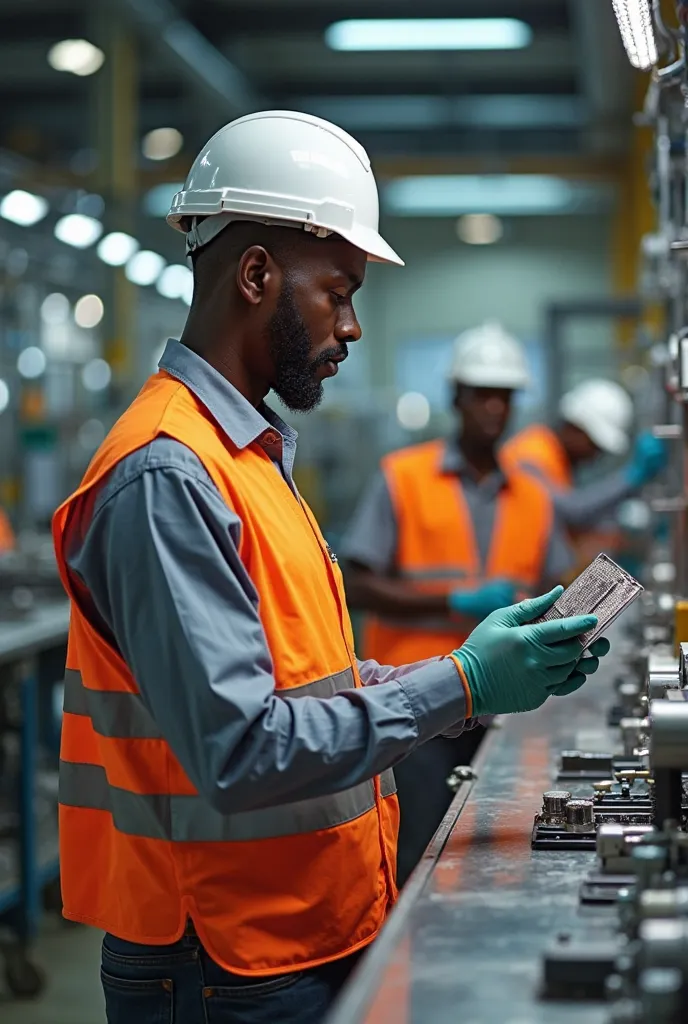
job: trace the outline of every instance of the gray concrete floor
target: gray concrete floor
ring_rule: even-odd
[[[41,999],[30,1001],[13,1001],[3,987],[2,973],[0,969],[0,1021],[4,1024],[105,1024],[104,1006],[99,977],[101,933],[85,927],[64,925],[52,915],[47,915],[41,935],[34,948],[31,959],[46,972],[47,984]]]

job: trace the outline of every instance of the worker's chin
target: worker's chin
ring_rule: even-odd
[[[307,376],[279,380],[273,385],[273,389],[285,406],[292,412],[300,412],[304,413],[312,411],[320,405],[324,394],[322,382],[318,374],[314,373]]]

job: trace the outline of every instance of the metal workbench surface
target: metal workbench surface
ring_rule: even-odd
[[[14,620],[0,620],[0,664],[5,664],[31,656],[49,648],[66,642],[69,626],[69,603],[66,597],[54,600],[42,602],[20,619]]]
[[[543,791],[552,788],[557,760],[562,749],[610,750],[616,745],[605,724],[606,710],[613,702],[611,681],[615,670],[614,655],[580,694],[564,699],[551,699],[538,712],[504,718],[489,733],[475,763],[477,781],[463,784],[428,851],[406,887],[380,938],[362,961],[328,1020],[328,1024],[574,1024],[605,1024],[610,1010],[601,1003],[566,1003],[541,1000],[541,951],[562,932],[585,932],[599,939],[613,934],[614,911],[579,909],[578,885],[594,864],[593,852],[532,852],[530,844],[534,815],[540,809]],[[567,785],[566,789],[591,796],[590,784]]]

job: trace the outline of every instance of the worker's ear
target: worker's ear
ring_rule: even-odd
[[[282,284],[282,274],[280,268],[267,250],[261,246],[255,245],[247,249],[240,258],[236,274],[236,283],[241,296],[250,304],[256,306],[267,302],[271,304],[276,301],[280,293]]]

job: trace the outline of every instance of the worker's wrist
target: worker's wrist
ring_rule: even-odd
[[[454,590],[447,595],[447,606],[450,612],[456,615],[470,615],[472,602],[474,595],[473,591],[466,591]]]

